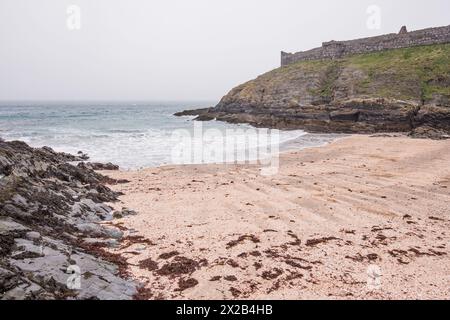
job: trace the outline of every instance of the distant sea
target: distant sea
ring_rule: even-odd
[[[176,117],[172,115],[179,111],[211,106],[215,103],[194,102],[178,103],[163,102],[159,103],[86,103],[8,103],[2,102],[0,106],[0,137],[6,140],[21,140],[34,147],[48,146],[58,151],[76,154],[79,150],[90,155],[90,161],[115,163],[125,170],[172,164],[173,132],[181,129],[194,133],[194,122],[191,117]],[[301,148],[321,145],[333,139],[331,135],[309,135],[299,129],[295,131],[278,131],[280,148]],[[202,122],[203,130],[217,129],[209,132],[223,133],[229,128],[228,132],[235,132],[235,129],[251,129],[249,125],[237,125],[214,121]],[[234,134],[242,134],[241,130]]]

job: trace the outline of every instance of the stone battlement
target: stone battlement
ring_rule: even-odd
[[[284,66],[300,61],[328,59],[336,59],[350,55],[375,52],[386,50],[412,47],[417,46],[437,44],[450,43],[450,26],[444,26],[446,27],[431,28],[409,32],[403,26],[399,34],[390,34],[354,40],[344,41],[336,41],[324,42],[320,48],[316,48],[308,51],[292,53],[281,52],[281,65]]]

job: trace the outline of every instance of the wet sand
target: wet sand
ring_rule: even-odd
[[[111,187],[125,194],[113,206],[118,209],[125,207],[136,210],[138,214],[113,221],[128,236],[119,248],[111,250],[128,259],[130,276],[147,285],[144,297],[154,299],[449,299],[450,277],[449,241],[450,213],[450,141],[415,140],[404,137],[383,137],[351,136],[322,147],[281,154],[279,172],[272,176],[261,176],[259,167],[250,165],[201,165],[164,167],[128,172],[106,172],[111,177],[131,181]]]

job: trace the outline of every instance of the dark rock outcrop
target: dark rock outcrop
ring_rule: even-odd
[[[85,163],[83,162],[78,164],[78,167],[83,168],[87,168],[93,170],[99,171],[103,170],[110,171],[115,171],[119,170],[119,166],[111,163],[103,163],[93,162],[89,162]]]
[[[450,134],[448,134],[444,131],[433,128],[427,126],[424,126],[413,129],[409,134],[410,137],[420,139],[426,139],[441,140],[450,139]]]
[[[113,216],[112,209],[103,203],[117,200],[117,194],[102,183],[108,179],[87,167],[73,165],[68,162],[84,160],[85,156],[80,157],[56,152],[47,147],[35,149],[22,142],[17,141],[7,142],[0,140],[0,299],[131,299],[136,292],[135,284],[120,277],[120,270],[110,255],[101,249],[100,243],[106,246],[113,245],[122,235],[122,231],[102,226],[98,222],[111,220]]]
[[[233,89],[213,108],[179,112],[178,116],[197,115],[196,120],[206,121],[215,119],[232,123],[248,123],[258,127],[265,127],[283,129],[303,129],[310,132],[331,133],[366,133],[389,132],[407,132],[422,126],[428,126],[444,132],[450,133],[450,44],[393,50],[377,53],[359,55],[333,60],[305,61],[276,69]]]

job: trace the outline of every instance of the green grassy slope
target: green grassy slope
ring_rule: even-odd
[[[320,98],[331,101],[340,97],[347,98],[387,98],[427,103],[443,99],[447,101],[450,99],[450,44],[445,44],[392,50],[375,53],[357,55],[335,60],[306,61],[300,62],[273,70],[239,87],[234,98],[246,100],[253,99],[258,91],[268,94],[276,95],[280,92],[290,91],[294,99],[301,100],[313,100]],[[298,89],[304,87],[304,91]]]

